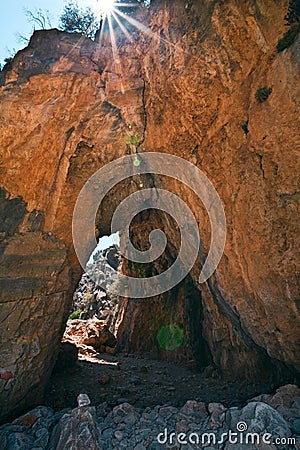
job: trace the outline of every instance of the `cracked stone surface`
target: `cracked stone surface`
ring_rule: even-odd
[[[121,305],[118,337],[119,347],[131,352],[151,351],[161,358],[194,359],[200,368],[211,363],[227,378],[274,379],[287,381],[299,373],[299,316],[298,273],[299,221],[297,217],[299,198],[299,101],[300,97],[299,64],[299,39],[285,51],[276,54],[276,44],[285,31],[284,19],[288,1],[256,0],[246,2],[176,1],[167,3],[156,0],[151,9],[139,18],[165,40],[160,41],[138,32],[133,34],[134,44],[129,44],[116,34],[123,76],[115,67],[110,45],[100,48],[90,40],[54,30],[35,32],[28,47],[22,51],[0,72],[0,131],[1,165],[0,181],[1,239],[0,254],[1,274],[1,355],[0,402],[6,405],[1,420],[27,406],[38,403],[53,366],[75,289],[82,273],[72,245],[72,213],[80,188],[95,171],[109,162],[134,151],[166,152],[182,157],[196,165],[210,178],[223,202],[227,219],[227,241],[223,257],[214,276],[204,286],[197,283],[202,262],[198,259],[187,282],[161,297],[139,302],[124,298]],[[190,190],[170,179],[156,177],[144,179],[145,184],[175,191],[190,206],[199,224],[203,255],[207,254],[210,243],[210,224],[206,212]],[[149,229],[161,224],[168,237],[167,253],[163,262],[167,264],[174,259],[179,238],[172,220],[153,213],[139,217],[133,225],[136,244],[146,247]],[[113,188],[105,200],[97,217],[97,235],[110,235],[110,219],[119,202],[136,189],[136,179]],[[160,350],[156,337],[161,328],[175,322],[183,326],[185,344],[172,354]],[[263,86],[272,87],[272,93],[264,103],[254,100],[257,89]],[[129,131],[141,134],[141,142],[136,149],[125,143]],[[133,269],[125,264],[123,270],[133,273]],[[247,122],[247,135],[243,125]]]

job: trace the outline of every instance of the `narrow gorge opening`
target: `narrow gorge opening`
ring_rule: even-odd
[[[61,351],[57,366],[64,360],[63,366],[67,366],[68,362],[65,358],[64,353],[71,356],[70,364],[72,365],[75,353],[78,353],[78,357],[83,360],[101,353],[108,353],[113,354],[116,343],[116,324],[119,307],[119,298],[111,292],[110,288],[117,280],[121,267],[121,258],[119,248],[120,242],[119,233],[117,232],[108,236],[104,236],[100,238],[97,245],[92,252],[89,258],[77,287],[73,295],[72,305],[62,340]],[[71,344],[77,348],[73,352],[73,357],[71,350]]]
[[[74,295],[72,308],[64,335],[60,355],[46,391],[45,404],[59,410],[64,406],[76,407],[78,393],[85,393],[98,405],[103,405],[108,409],[125,402],[144,408],[159,404],[161,400],[174,406],[182,405],[197,392],[201,398],[210,401],[219,401],[232,406],[240,405],[248,398],[262,391],[270,391],[270,384],[254,384],[246,381],[241,385],[239,381],[229,383],[221,377],[213,361],[203,324],[207,312],[204,308],[201,290],[189,273],[175,288],[154,297],[137,299],[109,295],[109,286],[117,280],[118,269],[136,278],[154,275],[166,270],[176,259],[180,245],[175,222],[169,214],[149,208],[132,219],[130,234],[133,243],[140,251],[149,249],[149,236],[152,230],[159,228],[172,238],[162,255],[152,264],[134,263],[119,256],[120,239],[118,235],[102,237],[91,255]],[[101,209],[100,214],[105,215],[105,210]]]
[[[116,281],[117,277],[117,273],[121,263],[121,259],[119,253],[119,233],[114,234],[100,238],[97,246],[92,252],[78,286],[74,294],[72,307],[70,314],[69,319],[81,319],[85,320],[94,318],[103,319],[110,317],[109,324],[113,319],[116,302],[114,304],[110,303],[111,299],[109,297],[108,290],[112,283]]]

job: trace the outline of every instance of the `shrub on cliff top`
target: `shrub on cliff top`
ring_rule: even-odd
[[[94,37],[97,30],[99,24],[96,19],[96,17],[92,10],[88,7],[85,9],[80,9],[77,4],[78,3],[70,2],[64,7],[63,13],[60,17],[60,24],[59,28],[63,31],[72,32],[76,32],[87,36],[88,37]]]

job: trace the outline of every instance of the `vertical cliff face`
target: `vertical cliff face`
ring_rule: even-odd
[[[225,206],[227,221],[227,242],[224,255],[216,273],[205,287],[201,287],[204,307],[204,333],[212,352],[214,360],[228,374],[253,373],[271,358],[292,366],[297,366],[297,346],[295,338],[298,334],[299,314],[296,249],[297,245],[297,220],[295,214],[299,198],[297,169],[299,161],[299,40],[285,52],[277,54],[275,48],[284,31],[284,18],[288,2],[252,2],[196,3],[184,5],[178,2],[164,10],[158,10],[150,25],[175,45],[173,52],[154,41],[142,64],[147,84],[146,95],[147,126],[145,148],[173,153],[193,162],[206,173],[218,191]],[[197,211],[198,223],[205,223],[200,230],[206,250],[209,246],[209,227],[202,211]],[[256,89],[264,86],[271,87],[273,91],[266,102],[258,103],[255,98]],[[247,124],[248,132],[243,130]]]
[[[11,412],[15,412],[33,403],[41,402],[44,387],[53,367],[73,293],[82,270],[75,256],[72,246],[72,216],[75,203],[80,190],[87,179],[104,164],[123,155],[125,150],[124,139],[129,123],[138,130],[143,130],[144,111],[142,105],[142,95],[144,84],[136,57],[126,55],[127,73],[122,89],[126,89],[125,94],[121,93],[121,80],[113,65],[110,48],[103,49],[100,56],[97,45],[90,40],[52,30],[48,32],[35,33],[28,48],[16,56],[12,65],[1,73],[1,184],[3,188],[0,207],[1,211],[1,349],[0,380],[2,421]],[[100,225],[100,233],[107,232],[109,224],[105,219]]]
[[[119,345],[131,350],[154,351],[165,357],[157,346],[157,334],[163,326],[177,321],[184,329],[186,345],[171,355],[197,358],[200,366],[211,359],[227,377],[264,376],[275,368],[284,375],[290,370],[298,370],[299,305],[296,255],[298,226],[296,214],[299,197],[297,173],[300,144],[299,138],[300,60],[299,39],[283,53],[276,53],[276,43],[285,31],[284,19],[288,1],[270,1],[185,2],[178,0],[167,5],[154,0],[148,16],[140,17],[161,40],[135,32],[132,45],[118,36],[120,65],[115,66],[110,46],[101,47],[87,39],[53,30],[35,33],[30,43],[0,75],[1,133],[1,197],[0,208],[4,218],[1,224],[1,352],[5,357],[1,364],[0,392],[6,409],[2,417],[38,399],[53,365],[71,295],[81,270],[73,250],[71,231],[72,212],[79,192],[85,182],[97,169],[130,151],[125,139],[129,129],[139,133],[143,141],[138,150],[171,153],[186,159],[201,169],[214,184],[224,205],[227,221],[227,240],[224,254],[216,273],[205,286],[197,284],[201,263],[197,261],[189,279],[173,292],[153,300],[150,309],[148,301],[124,300],[119,331]],[[180,196],[192,209],[199,224],[203,253],[207,254],[210,242],[210,226],[208,216],[187,188],[180,187]],[[132,190],[132,184],[112,190],[99,212],[98,235],[108,232],[110,218],[118,202]],[[155,185],[178,193],[178,186],[171,178],[157,178],[153,181]],[[171,255],[177,240],[175,229],[167,222],[165,227]],[[259,87],[272,87],[272,92],[262,104],[256,101],[255,93]],[[159,221],[153,214],[146,224],[156,226]],[[142,231],[135,241],[143,243],[146,235]],[[142,340],[141,330],[148,330]],[[193,306],[197,297],[200,307]]]

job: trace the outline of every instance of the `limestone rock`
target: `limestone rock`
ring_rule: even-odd
[[[83,407],[91,405],[89,404],[91,403],[89,398],[87,394],[79,394],[78,398],[77,399],[78,403],[78,407]]]
[[[97,252],[93,257],[93,262],[89,262],[76,290],[73,297],[73,311],[81,311],[79,318],[85,320],[91,318],[97,318],[101,320],[105,320],[109,328],[113,332],[115,323],[117,318],[118,308],[118,297],[110,295],[109,290],[111,286],[117,279],[118,274],[117,270],[120,264],[118,246],[114,245],[107,249]]]
[[[195,448],[204,448],[213,450],[221,447],[227,450],[265,450],[269,448],[273,450],[298,450],[297,436],[293,434],[287,422],[280,413],[266,403],[252,401],[243,408],[234,407],[226,410],[222,404],[210,403],[206,409],[200,402],[190,401],[181,409],[176,408],[168,405],[162,406],[149,407],[144,410],[138,409],[126,402],[117,406],[111,411],[106,402],[96,408],[90,406],[90,400],[87,395],[79,394],[80,407],[71,410],[54,413],[50,408],[38,407],[24,415],[13,423],[0,426],[0,436],[1,450],[15,450],[19,448],[26,450],[34,450],[38,449],[57,450],[71,449],[76,450],[90,449],[95,450],[132,449],[141,450],[145,449],[180,448],[180,444],[177,439],[180,433],[185,433],[187,444],[183,446],[191,450]],[[211,415],[218,417],[220,413],[226,415],[225,421],[221,421],[218,427],[212,428],[210,423]],[[280,388],[283,392],[292,392],[291,386]],[[26,416],[37,418],[32,425],[29,420],[25,420]],[[200,410],[204,413],[201,421],[197,415]],[[247,432],[250,443],[246,442]],[[264,443],[263,436],[269,443]],[[199,444],[195,441],[198,435]],[[229,432],[233,433],[229,440]],[[281,439],[275,445],[276,439]],[[297,421],[296,415],[292,418]],[[234,438],[237,442],[233,443]]]
[[[217,403],[210,403],[208,406],[208,410],[211,415],[210,418],[209,423],[209,427],[212,428],[221,428],[225,419],[225,413],[226,409],[223,404]]]
[[[39,402],[55,361],[74,292],[82,273],[72,242],[72,214],[80,189],[96,170],[132,150],[125,142],[129,127],[143,135],[139,151],[172,153],[189,161],[202,170],[213,183],[225,207],[227,220],[227,239],[224,254],[216,272],[206,284],[198,285],[199,273],[210,247],[211,233],[209,219],[201,203],[190,190],[173,179],[147,178],[145,184],[177,192],[193,211],[200,230],[202,249],[189,277],[171,291],[158,297],[140,301],[123,298],[119,315],[118,346],[128,352],[151,351],[161,358],[195,360],[200,368],[211,364],[228,378],[249,378],[290,380],[299,368],[299,301],[297,276],[299,223],[297,215],[299,196],[299,102],[300,96],[299,39],[282,53],[275,52],[278,40],[286,31],[284,18],[287,11],[287,1],[266,0],[213,2],[195,0],[168,2],[157,0],[140,19],[164,40],[153,39],[138,32],[133,44],[119,39],[119,56],[123,74],[117,73],[109,45],[99,48],[98,43],[77,35],[52,30],[35,32],[28,47],[18,53],[12,62],[0,72],[0,145],[1,149],[0,198],[0,253],[1,353],[0,365],[1,373],[12,373],[11,379],[0,378],[1,420]],[[136,245],[147,249],[150,229],[162,228],[168,236],[167,253],[150,270],[155,274],[175,261],[180,240],[172,220],[154,211],[143,217],[138,217],[132,228]],[[127,181],[111,191],[99,209],[96,226],[98,236],[109,235],[111,218],[119,203],[135,190],[135,184]],[[171,319],[182,326],[187,339],[172,352],[157,345],[157,335],[162,327],[169,325]],[[266,84],[273,92],[265,102],[259,104],[255,98],[256,90]],[[134,275],[134,268],[124,264],[124,272]],[[87,251],[92,252],[93,238]]]
[[[54,428],[52,434],[49,446],[49,450],[64,450],[67,448],[71,450],[84,450],[88,449],[95,450],[102,450],[102,448],[99,444],[99,432],[97,428],[95,412],[94,408],[90,407],[80,407],[73,410],[69,414],[65,414]]]
[[[15,235],[7,238],[2,242],[3,250],[0,256],[0,302],[1,306],[0,321],[1,326],[0,387],[1,395],[0,422],[4,420],[10,412],[20,412],[26,407],[34,405],[42,400],[44,386],[48,380],[54,365],[58,349],[56,343],[57,335],[60,331],[64,314],[64,306],[65,296],[69,288],[69,271],[66,265],[66,248],[62,242],[45,233],[37,232],[32,232],[22,235]],[[12,278],[11,273],[15,273],[16,279]]]
[[[287,423],[279,413],[275,409],[264,403],[260,402],[251,402],[239,412],[238,422],[236,422],[236,419],[232,420],[230,426],[232,430],[238,429],[238,423],[244,422],[246,425],[245,429],[249,432],[264,434],[262,433],[270,433],[274,437],[283,437],[287,438],[291,436],[291,431]]]
[[[100,346],[106,345],[112,347],[116,344],[116,340],[115,336],[111,333],[106,325],[102,325],[98,322],[88,322],[86,327],[85,334],[82,341],[84,345],[89,345],[93,346],[97,350]]]
[[[92,350],[100,352],[105,351],[106,347],[114,347],[116,343],[116,338],[109,330],[105,321],[101,321],[97,319],[82,320],[76,319],[74,320],[68,320],[67,327],[63,339],[64,343],[69,343],[73,345],[76,345],[80,353],[84,352],[92,347]]]

